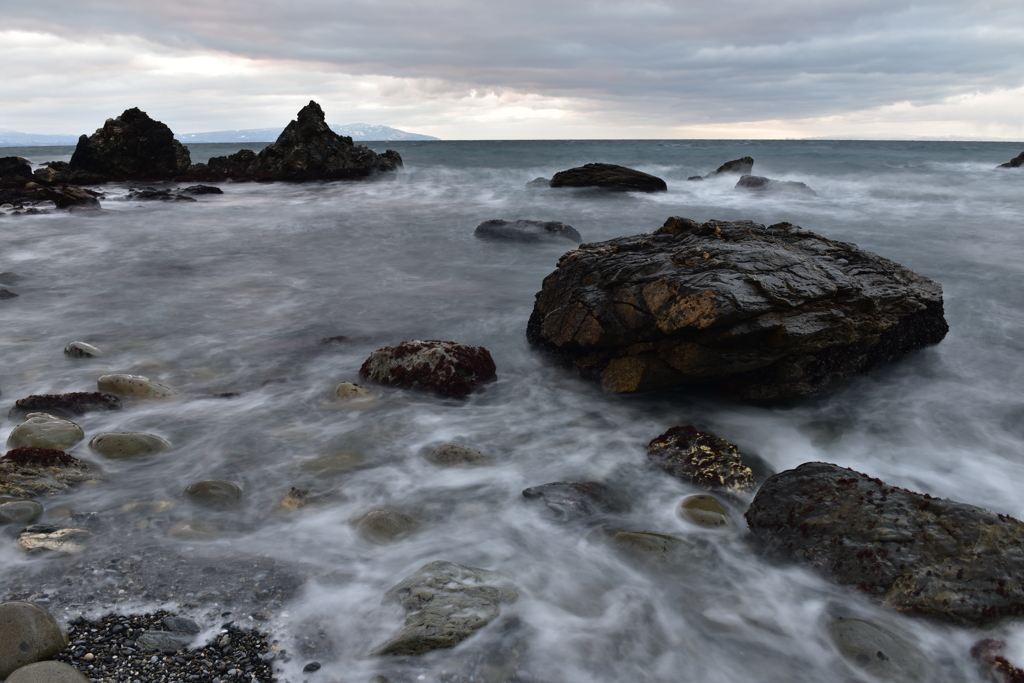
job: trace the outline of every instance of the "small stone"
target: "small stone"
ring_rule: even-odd
[[[240,503],[242,496],[242,490],[235,484],[230,482],[217,480],[206,480],[193,483],[186,488],[185,492],[189,499],[195,502],[209,507],[220,508],[234,507]]]
[[[7,447],[13,449],[24,447],[33,447],[59,450],[64,451],[81,441],[84,437],[84,433],[78,425],[68,420],[46,413],[28,413],[23,422],[12,431],[7,441]]]
[[[412,533],[419,524],[413,517],[394,510],[381,508],[370,511],[357,520],[355,524],[356,529],[362,537],[371,542],[381,544],[392,542],[405,537]]]
[[[321,667],[321,663],[314,661],[307,664],[303,667],[303,673],[310,673],[318,671]]]
[[[279,509],[290,510],[297,510],[307,505],[309,492],[308,490],[296,487],[292,487],[279,504]]]
[[[118,459],[155,454],[170,448],[171,444],[162,438],[152,434],[136,432],[107,432],[96,435],[89,443],[90,448],[96,452],[110,459]]]
[[[340,450],[304,461],[300,467],[303,471],[315,473],[319,476],[335,476],[348,473],[357,469],[364,463],[365,459],[361,453],[345,450]]]
[[[173,389],[140,375],[120,374],[102,375],[98,380],[98,391],[134,398],[149,399],[171,398],[179,395]]]
[[[434,449],[426,458],[429,463],[444,467],[472,467],[493,465],[493,458],[479,451],[459,445],[445,444]]]
[[[17,523],[26,524],[35,520],[43,513],[43,506],[37,502],[32,500],[21,500],[16,501],[0,503],[0,524],[8,524]]]
[[[728,513],[718,500],[709,495],[693,495],[685,498],[679,503],[678,512],[683,519],[698,526],[707,527],[717,527],[730,524],[730,519]]]
[[[73,341],[64,348],[64,354],[69,357],[76,358],[87,358],[102,357],[104,354],[98,347],[81,341]]]
[[[377,394],[367,387],[349,382],[341,382],[335,389],[333,394],[335,402],[346,408],[357,410],[370,408],[376,406],[379,402],[379,398]]]
[[[62,662],[54,661],[42,661],[20,667],[6,679],[5,683],[89,683],[90,679],[73,666]]]
[[[830,637],[844,659],[856,669],[861,670],[881,680],[905,682],[923,682],[935,680],[935,672],[924,653],[900,636],[872,623],[858,619],[840,618],[828,624],[827,629]]]
[[[95,656],[93,653],[89,652],[83,656],[83,660],[88,662],[92,662],[95,658]],[[155,657],[154,660],[155,662]]]
[[[78,554],[85,549],[86,543],[92,536],[91,532],[81,528],[65,527],[59,527],[38,524],[29,526],[17,537],[17,545],[27,552],[34,553],[50,551],[62,554]]]
[[[157,631],[151,630],[144,633],[136,639],[137,647],[144,651],[174,652],[190,645],[196,636],[191,633],[185,633],[165,631]]]
[[[6,678],[19,668],[37,661],[51,658],[64,649],[67,643],[67,637],[53,618],[45,609],[29,603],[21,602],[7,602],[0,604],[0,679]]]

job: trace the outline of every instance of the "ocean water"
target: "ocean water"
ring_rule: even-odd
[[[82,555],[66,558],[25,556],[9,534],[0,535],[0,598],[38,599],[60,617],[168,607],[214,626],[229,620],[266,630],[289,654],[276,662],[280,680],[367,681],[376,673],[428,681],[466,672],[496,683],[517,669],[522,680],[583,682],[652,681],[874,681],[845,662],[824,629],[838,615],[868,619],[904,636],[941,667],[933,680],[980,681],[967,650],[981,636],[1007,639],[1012,660],[1024,663],[1024,628],[1009,625],[984,634],[887,612],[856,592],[831,584],[800,567],[767,564],[745,543],[741,509],[732,510],[734,525],[711,531],[689,526],[674,513],[680,498],[698,491],[646,466],[645,444],[674,425],[691,424],[728,439],[781,471],[809,461],[833,461],[901,486],[1024,518],[1024,172],[992,170],[1020,152],[1020,144],[790,141],[387,142],[406,159],[403,171],[373,181],[302,184],[222,184],[225,193],[187,204],[126,201],[128,185],[106,185],[102,214],[0,215],[0,271],[19,273],[18,298],[0,301],[0,402],[29,395],[95,390],[97,376],[114,372],[142,374],[176,388],[183,398],[161,402],[129,401],[121,411],[78,418],[87,438],[71,452],[103,471],[104,482],[44,501],[50,521],[68,513],[92,513],[94,538]],[[574,226],[588,243],[655,230],[672,215],[696,219],[786,221],[889,257],[942,283],[950,332],[943,343],[851,381],[825,396],[766,409],[677,392],[611,397],[533,352],[524,337],[534,295],[571,243],[507,244],[476,240],[473,229],[487,218],[557,220]],[[457,647],[402,664],[368,656],[400,628],[401,615],[380,604],[386,590],[435,559],[500,571],[516,586],[519,598],[498,621]],[[460,402],[382,386],[377,408],[347,412],[330,401],[335,384],[354,380],[370,351],[408,339],[448,339],[488,347],[497,365],[498,381]],[[703,540],[718,556],[671,574],[647,570],[620,557],[584,526],[558,524],[520,495],[524,487],[573,480],[600,480],[629,493],[633,509],[615,523],[621,527]],[[669,192],[651,195],[527,188],[527,181],[594,160],[631,166],[665,178]],[[735,177],[685,182],[745,154],[755,158],[754,174],[808,183],[818,196],[756,196],[734,190]],[[140,460],[106,460],[88,450],[88,438],[105,431],[150,431],[172,442],[172,450]],[[380,506],[400,510],[420,521],[418,532],[393,544],[374,545],[356,534],[352,521]],[[245,492],[234,512],[206,512],[183,501],[184,487],[200,479],[230,479]],[[434,468],[423,455],[444,442],[465,445],[491,454],[496,466],[464,470]],[[359,453],[363,464],[348,472],[316,473],[308,461],[337,452]],[[309,490],[316,503],[292,514],[274,510],[293,485]],[[102,359],[67,359],[61,349],[73,339],[94,343],[107,353]],[[9,148],[36,163],[70,157],[70,148]],[[209,540],[179,540],[170,530],[187,522],[210,526]],[[193,162],[238,146],[194,145]],[[19,420],[0,414],[0,432],[8,434]],[[313,659],[324,665],[315,675],[300,672]]]

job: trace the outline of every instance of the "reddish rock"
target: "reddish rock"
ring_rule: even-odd
[[[496,379],[496,367],[488,349],[450,341],[428,340],[409,340],[392,347],[384,347],[373,352],[360,369],[360,375],[380,383],[409,388],[427,389],[446,397],[463,398],[482,384]]]

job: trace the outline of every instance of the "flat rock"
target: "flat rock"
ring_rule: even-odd
[[[591,163],[554,174],[549,184],[552,188],[565,187],[593,187],[613,191],[621,191],[652,192],[667,191],[667,184],[660,178],[631,168],[605,163]]]
[[[92,450],[110,459],[118,459],[150,455],[158,453],[170,448],[171,444],[164,439],[156,435],[138,432],[105,432],[97,435],[90,440],[89,445]]]
[[[33,412],[44,412],[59,416],[77,416],[96,411],[120,410],[122,406],[120,399],[116,395],[97,392],[71,392],[63,394],[31,395],[16,401],[9,415],[23,415]]]
[[[21,602],[7,602],[0,604],[0,680],[9,676],[20,667],[42,660],[51,658],[60,652],[66,646],[66,636],[52,616],[45,610],[33,604]]]
[[[700,431],[691,426],[678,426],[670,429],[650,442],[647,448],[648,459],[671,475],[687,483],[693,483],[706,489],[741,496],[752,493],[755,483],[754,475],[750,467],[745,464],[737,446],[712,434]]]
[[[383,384],[428,390],[446,397],[463,398],[483,384],[496,379],[496,368],[490,353],[484,348],[450,341],[428,340],[409,340],[392,347],[384,347],[373,352],[360,369],[360,375]]]
[[[524,242],[534,242],[566,240],[579,244],[582,240],[581,235],[573,227],[557,221],[546,221],[523,220],[509,221],[497,219],[482,222],[476,229],[474,234],[477,238],[501,241]]]
[[[943,316],[942,288],[937,283],[894,262],[846,243],[830,240],[785,222],[767,227],[748,221],[699,223],[673,216],[657,232],[584,245],[563,255],[556,270],[544,280],[527,327],[527,339],[613,394],[677,387],[705,387],[746,401],[769,402],[825,392],[845,379],[942,340],[949,328]]]
[[[471,467],[488,466],[493,464],[493,459],[485,453],[467,447],[451,444],[444,444],[434,449],[426,457],[427,461],[435,465],[443,467]]]
[[[62,527],[46,524],[37,524],[28,526],[17,536],[16,543],[21,549],[29,553],[38,553],[47,552],[68,555],[78,554],[85,550],[87,543],[93,534],[85,529],[70,527]]]
[[[18,669],[7,678],[5,683],[89,683],[90,679],[73,666],[62,662],[54,661],[42,661],[27,665]]]
[[[1024,151],[1021,154],[1007,162],[1003,164],[1001,164],[996,168],[1018,168],[1024,165]]]
[[[175,193],[174,191],[167,189],[144,188],[140,189],[136,188],[131,188],[125,200],[146,201],[181,202],[181,201],[190,202],[196,202],[197,200],[190,196]]]
[[[98,347],[81,341],[71,341],[64,349],[64,354],[69,357],[76,358],[85,358],[102,357],[103,353]]]
[[[814,191],[804,183],[793,181],[782,181],[760,176],[744,175],[737,182],[735,189],[775,194],[780,193],[800,194],[811,196],[817,196]]]
[[[0,460],[0,495],[11,496],[18,498],[30,498],[42,495],[54,495],[79,484],[97,482],[97,478],[85,463],[60,450],[31,447],[23,447],[9,450]]]
[[[861,670],[883,681],[931,683],[936,680],[936,672],[923,652],[904,638],[889,630],[867,621],[850,618],[841,618],[828,623],[827,632],[841,654],[854,670]]]
[[[596,515],[621,513],[628,510],[628,505],[603,484],[596,482],[555,482],[522,490],[524,499],[540,501],[559,521],[571,521],[592,517]]]
[[[886,485],[883,481],[829,463],[807,463],[769,478],[759,490],[745,516],[753,536],[769,557],[805,563],[839,584],[850,585],[881,600],[883,605],[900,611],[939,618],[961,624],[981,626],[1024,614],[1024,523],[968,504],[937,498]]]
[[[152,399],[169,398],[178,396],[177,392],[167,386],[140,375],[120,374],[102,375],[97,382],[99,391],[126,397],[146,399]]]
[[[460,565],[445,561],[436,561],[425,565],[386,593],[384,603],[399,604],[406,612],[405,623],[400,633],[375,651],[373,655],[418,655],[433,650],[454,647],[499,616],[502,604],[514,602],[519,597],[505,578],[496,572]]]
[[[188,647],[195,638],[196,632],[184,632],[168,631],[148,630],[137,638],[136,642],[139,649],[148,652],[173,652]]]
[[[84,439],[84,431],[75,423],[48,413],[40,412],[28,413],[23,422],[13,429],[7,440],[7,448],[14,449],[25,447],[30,447],[60,450],[66,450]]]
[[[175,139],[172,131],[163,123],[152,119],[138,108],[126,109],[118,118],[109,119],[91,136],[81,135],[69,165],[69,171],[96,175],[106,180],[148,180],[167,179],[187,171],[191,163],[188,149]],[[76,180],[73,174],[70,179]]]

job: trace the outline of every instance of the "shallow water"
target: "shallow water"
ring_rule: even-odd
[[[429,561],[445,560],[504,572],[520,592],[507,631],[497,623],[455,649],[424,657],[413,669],[429,681],[489,651],[507,653],[485,668],[491,681],[517,665],[531,681],[789,681],[868,680],[845,668],[823,625],[836,616],[861,616],[904,634],[944,666],[940,680],[979,680],[966,652],[979,634],[887,613],[868,600],[795,567],[769,566],[749,550],[738,527],[712,532],[689,527],[674,514],[678,501],[695,490],[646,467],[645,443],[675,424],[694,424],[761,456],[778,472],[815,459],[852,467],[893,484],[1024,518],[1024,397],[1019,390],[1023,368],[1024,173],[992,170],[1021,150],[1005,143],[643,141],[383,142],[403,155],[407,167],[392,177],[364,183],[224,184],[225,195],[172,204],[125,201],[127,186],[107,186],[102,215],[0,216],[0,270],[22,274],[18,298],[2,301],[0,390],[7,405],[28,394],[94,390],[97,376],[115,371],[142,374],[175,387],[184,398],[163,402],[125,401],[125,410],[76,419],[90,437],[104,431],[149,431],[170,440],[174,449],[144,460],[102,460],[83,443],[71,452],[103,470],[105,483],[42,502],[49,508],[98,513],[97,537],[82,558],[27,558],[0,535],[0,599],[35,597],[63,615],[168,606],[209,619],[225,614],[268,630],[295,656],[279,668],[282,679],[299,681],[304,661],[323,662],[317,680],[364,681],[388,666],[366,655],[396,632],[401,618],[379,604],[385,591]],[[592,242],[655,230],[669,217],[787,222],[882,254],[943,283],[950,333],[941,344],[850,382],[826,397],[763,409],[682,393],[609,397],[534,353],[525,341],[525,325],[541,282],[572,243],[506,244],[476,240],[475,225],[490,218],[563,220]],[[488,347],[498,367],[498,381],[461,402],[383,387],[378,408],[343,411],[329,401],[336,383],[358,380],[358,367],[375,348],[417,338],[454,340]],[[519,495],[526,486],[579,479],[600,479],[629,493],[633,508],[616,526],[706,540],[718,553],[681,574],[658,574],[629,563],[582,527],[558,525]],[[666,178],[670,192],[648,196],[526,188],[528,180],[590,161],[619,162]],[[744,154],[755,157],[754,174],[808,183],[817,197],[763,197],[734,191],[735,178],[685,182]],[[415,535],[391,545],[373,545],[358,537],[350,522],[376,506],[403,510],[423,523]],[[243,507],[235,513],[202,512],[181,500],[184,487],[199,479],[229,479],[244,489]],[[459,443],[491,454],[497,466],[467,470],[434,468],[422,456],[440,443]],[[302,466],[312,458],[339,451],[357,451],[365,461],[357,470],[325,476]],[[180,541],[167,532],[195,516],[217,528],[214,541]],[[295,514],[273,512],[292,485],[310,490],[317,503]],[[72,339],[94,343],[107,353],[103,359],[67,359],[60,350]],[[1024,629],[1007,626],[997,632],[1024,661]],[[39,163],[59,156],[36,148],[4,151]],[[169,510],[138,507],[156,501],[175,503]],[[18,422],[2,416],[3,435]]]

